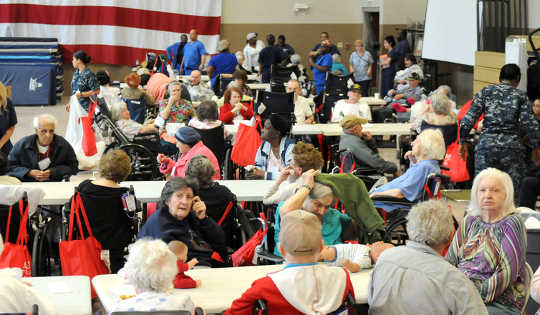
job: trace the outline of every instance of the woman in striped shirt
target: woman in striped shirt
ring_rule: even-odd
[[[488,168],[479,173],[474,180],[471,195],[471,210],[465,218],[455,235],[446,257],[448,261],[462,271],[476,286],[490,314],[520,314],[525,302],[528,289],[524,280],[526,276],[525,260],[526,246],[526,232],[524,224],[514,205],[514,193],[511,179],[508,174],[493,168]]]

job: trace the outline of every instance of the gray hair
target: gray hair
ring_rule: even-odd
[[[430,103],[434,113],[440,115],[449,115],[450,111],[450,102],[448,98],[448,97],[443,94],[437,93],[435,93],[429,97]]]
[[[121,101],[122,102],[118,102],[112,105],[110,110],[111,114],[111,119],[115,122],[122,119],[122,112],[124,107],[128,107],[126,103]]]
[[[49,114],[41,114],[37,116],[34,116],[33,121],[33,126],[35,129],[39,129],[40,127],[40,123],[42,122],[46,122],[53,123],[56,129],[57,124],[57,120],[53,115]]]
[[[168,85],[167,90],[168,88],[168,93],[171,94],[173,86],[180,86],[178,87],[182,88],[182,86],[180,82],[176,80],[171,81]]]
[[[333,54],[332,57],[333,62],[337,63],[341,63],[341,57],[340,55],[336,53],[337,54]]]
[[[315,183],[312,190],[310,191],[309,195],[309,199],[320,199],[330,195],[334,196],[334,194],[332,190],[329,186],[319,183]]]
[[[144,292],[151,291],[162,292],[166,292],[172,288],[172,283],[178,271],[177,266],[177,257],[169,249],[166,243],[161,240],[156,240],[144,238],[137,241],[129,246],[129,254],[126,262],[123,268],[118,272],[123,276],[140,290]]]
[[[451,96],[450,95],[452,91],[450,86],[446,85],[442,85],[438,87],[437,92],[444,91],[447,96]]]
[[[514,189],[511,177],[505,172],[499,170],[495,168],[488,168],[483,170],[474,178],[473,185],[471,191],[471,197],[469,214],[477,216],[481,215],[481,209],[477,195],[478,193],[479,186],[485,178],[494,178],[498,180],[503,186],[506,194],[506,197],[503,205],[505,213],[509,213],[517,211],[514,204]]]
[[[439,129],[426,129],[417,137],[421,139],[420,141],[422,148],[423,153],[427,159],[440,160],[444,159],[445,154],[446,150],[444,139],[442,133]]]
[[[219,116],[217,103],[213,101],[208,100],[200,103],[195,109],[197,116],[200,121],[213,121],[217,120]]]
[[[211,161],[206,156],[202,155],[197,155],[193,157],[188,163],[185,175],[196,178],[198,180],[201,187],[208,187],[212,183],[212,179],[215,174],[215,170],[214,169]]]
[[[169,201],[171,197],[175,192],[185,188],[191,188],[194,194],[198,193],[199,185],[197,179],[190,177],[183,178],[181,177],[173,177],[166,183],[161,193],[159,204],[159,208],[165,207],[167,202]]]
[[[294,54],[290,56],[290,62],[293,64],[297,65],[301,63],[301,56],[298,54]]]
[[[445,245],[450,242],[453,230],[453,220],[447,203],[443,201],[431,199],[431,200],[416,204],[409,212],[407,219],[407,232],[410,240],[433,247],[434,246]]]

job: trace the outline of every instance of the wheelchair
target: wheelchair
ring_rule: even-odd
[[[131,143],[127,137],[115,124],[111,119],[111,116],[106,104],[98,101],[98,106],[99,110],[94,115],[94,122],[97,128],[102,134],[108,144],[105,150],[105,153],[112,149],[122,149],[130,158],[132,171],[126,180],[153,180],[162,178],[156,158],[158,151],[158,147],[160,139],[158,133],[152,133],[137,135]]]
[[[396,209],[388,213],[383,210],[379,209],[381,215],[386,223],[385,231],[386,230],[385,241],[396,245],[404,245],[408,237],[406,229],[407,217],[409,211],[416,203],[428,200],[433,198],[437,199],[441,199],[441,191],[445,185],[449,182],[449,177],[435,173],[429,174],[424,182],[424,190],[421,198],[411,202],[404,198],[398,198],[387,196],[376,196],[372,198],[372,201],[377,202],[385,202],[383,203],[399,206]],[[457,222],[454,218],[454,223],[457,227]]]
[[[213,90],[215,95],[219,98],[223,97],[224,93],[227,89],[227,85],[235,79],[233,79],[231,74],[221,74],[217,75],[213,85],[211,90]]]
[[[332,174],[349,173],[353,174],[362,180],[368,191],[375,184],[380,177],[385,176],[378,169],[367,166],[358,161],[354,155],[349,149],[339,150],[339,144],[334,144],[330,146],[328,164],[327,168]]]
[[[347,94],[348,90],[348,86],[351,81],[352,83],[352,74],[343,76],[334,74],[330,72],[326,72],[326,78],[325,85],[324,89],[321,94],[317,96],[314,100],[316,105],[315,111],[318,117],[318,123],[327,123],[331,118],[332,110],[336,102],[339,100],[348,98]]]
[[[300,78],[300,71],[298,66],[296,65],[289,67],[279,67],[275,65],[271,65],[271,77],[270,84],[272,92],[281,93],[286,93],[285,86],[286,83],[293,78],[293,73],[296,78]]]
[[[229,179],[233,177],[233,171],[232,173],[233,164],[230,158],[231,153],[232,149],[232,145],[230,141],[224,138],[224,126],[223,124],[220,126],[215,128],[209,129],[198,129],[194,128],[200,135],[204,145],[208,147],[214,154],[218,161],[222,174],[222,179]]]

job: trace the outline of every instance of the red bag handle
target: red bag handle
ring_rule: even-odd
[[[230,201],[227,207],[222,216],[218,222],[217,224],[220,226],[221,226],[223,222],[226,218],[231,210],[233,205],[233,201]]]
[[[27,225],[28,218],[29,214],[29,207],[27,203],[26,209],[24,211],[20,221],[19,233],[16,244],[20,246],[26,246],[27,242],[28,242]],[[22,200],[20,200],[19,203],[20,210],[22,210]]]
[[[21,235],[26,235],[27,228],[26,226],[28,214],[28,204],[25,211],[23,211],[23,201],[21,198],[18,203],[19,207],[19,213],[21,217],[19,231],[16,242],[19,246]],[[9,242],[11,217],[13,205],[11,205],[9,209],[7,224],[6,229],[6,242]],[[27,240],[27,234],[25,240],[26,242]]]
[[[81,214],[82,214],[89,236],[93,237],[92,229],[89,223],[83,203],[79,191],[77,194],[72,197],[71,211],[69,229],[69,233],[68,240],[71,241],[72,239],[73,228],[74,218],[76,217],[79,229],[80,239],[84,239],[83,228],[80,218]]]

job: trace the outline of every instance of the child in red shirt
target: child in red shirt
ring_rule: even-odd
[[[199,261],[195,258],[186,263],[188,251],[187,245],[180,241],[175,240],[168,243],[169,249],[176,255],[178,259],[177,261],[178,273],[175,278],[173,283],[175,288],[179,289],[188,288],[194,288],[201,285],[201,280],[194,280],[189,276],[184,273],[195,266]]]

